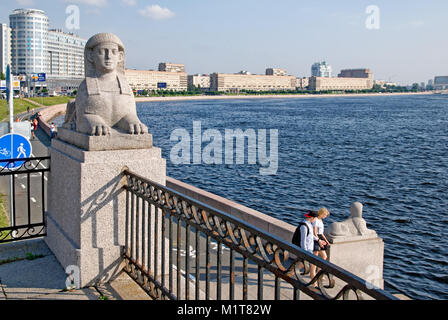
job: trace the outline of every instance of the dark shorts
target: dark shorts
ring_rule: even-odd
[[[319,244],[317,240],[314,241],[314,246],[313,251],[323,251],[327,249],[327,245],[326,244],[323,248],[319,246]],[[317,235],[319,236],[319,239],[324,240],[322,236],[321,235]]]

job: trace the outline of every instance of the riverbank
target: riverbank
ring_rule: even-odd
[[[173,101],[182,101],[205,100],[221,100],[244,99],[286,99],[313,98],[324,98],[347,97],[359,97],[382,96],[396,96],[419,95],[431,95],[434,93],[422,92],[408,92],[404,93],[371,93],[349,94],[295,94],[273,95],[228,95],[206,96],[202,95],[192,96],[185,96],[163,97],[135,97],[136,102],[150,102]]]
[[[407,92],[405,93],[371,93],[349,94],[296,94],[274,95],[232,95],[210,96],[199,95],[193,96],[156,97],[136,97],[135,100],[137,103],[148,102],[163,102],[176,101],[221,100],[261,99],[290,99],[313,98],[361,97],[382,96],[410,96],[415,95],[419,96],[424,95],[433,95],[433,93],[423,92]],[[65,114],[66,103],[45,107],[40,110],[41,114],[42,126],[44,130],[49,132],[49,127],[48,122],[52,120],[54,117]]]

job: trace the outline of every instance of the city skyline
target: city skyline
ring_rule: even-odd
[[[445,54],[448,50],[448,44],[440,40],[448,24],[442,15],[448,8],[447,2],[432,0],[423,9],[420,2],[397,1],[392,4],[385,1],[347,1],[343,5],[326,1],[318,6],[301,1],[284,0],[274,4],[270,2],[248,0],[242,3],[231,1],[224,3],[210,3],[200,0],[190,3],[178,1],[117,0],[15,0],[0,4],[0,23],[9,24],[9,16],[14,9],[27,7],[44,10],[50,19],[50,27],[72,32],[86,39],[98,32],[112,32],[121,37],[127,48],[127,67],[137,69],[156,69],[159,62],[164,61],[185,64],[188,74],[235,73],[241,70],[247,70],[255,74],[263,74],[267,67],[284,68],[289,74],[299,77],[310,77],[310,67],[314,62],[326,60],[335,70],[351,68],[370,68],[375,75],[375,79],[396,82],[403,85],[424,82],[448,74]],[[370,14],[365,9],[374,4],[379,10],[379,29],[368,29],[366,24]],[[71,4],[79,8],[79,29],[68,29],[66,22],[71,14],[66,11]]]

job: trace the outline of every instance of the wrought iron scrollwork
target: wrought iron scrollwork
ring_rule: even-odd
[[[394,299],[393,296],[379,289],[369,287],[366,282],[350,273],[283,240],[253,226],[242,220],[179,193],[175,191],[125,170],[124,174],[127,182],[125,189],[142,198],[147,199],[157,207],[174,215],[179,219],[199,230],[212,238],[219,243],[224,244],[265,269],[271,272],[277,277],[292,285],[294,289],[299,290],[315,299],[348,299],[353,292],[355,299],[363,299],[365,294],[375,299]],[[314,278],[306,280],[305,275],[309,274],[310,264],[315,265],[319,270]],[[335,278],[346,284],[340,290],[335,293]]]
[[[50,157],[36,157],[34,158],[12,159],[8,159],[0,160],[0,175],[9,175],[14,174],[27,173],[32,172],[32,173],[49,171],[50,161]]]

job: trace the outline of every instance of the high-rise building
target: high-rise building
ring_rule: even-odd
[[[42,10],[30,9],[17,9],[10,15],[11,41],[12,71],[15,74],[29,74],[46,72],[48,67],[47,50],[47,38],[49,23],[49,19]]]
[[[161,63],[159,64],[159,68],[158,70],[162,72],[173,72],[184,73],[186,72],[185,65],[181,64],[167,63]]]
[[[87,41],[71,33],[66,33],[58,29],[49,29],[49,20],[44,11],[35,9],[16,9],[10,16],[11,38],[11,49],[12,71],[15,74],[24,74],[30,76],[37,73],[45,73],[47,80],[45,84],[49,90],[70,90],[78,87],[84,77],[84,48]]]
[[[84,48],[86,44],[86,40],[79,37],[72,33],[65,33],[58,29],[48,30],[47,46],[48,56],[48,77],[47,77],[50,87],[60,87],[69,90],[77,88],[84,78]]]
[[[321,61],[323,62],[318,62],[312,65],[311,72],[311,76],[320,77],[326,77],[330,78],[332,75],[332,67],[325,62],[327,61]]]
[[[11,64],[11,29],[5,24],[0,24],[0,72],[4,74],[6,73],[6,69],[8,64]]]

